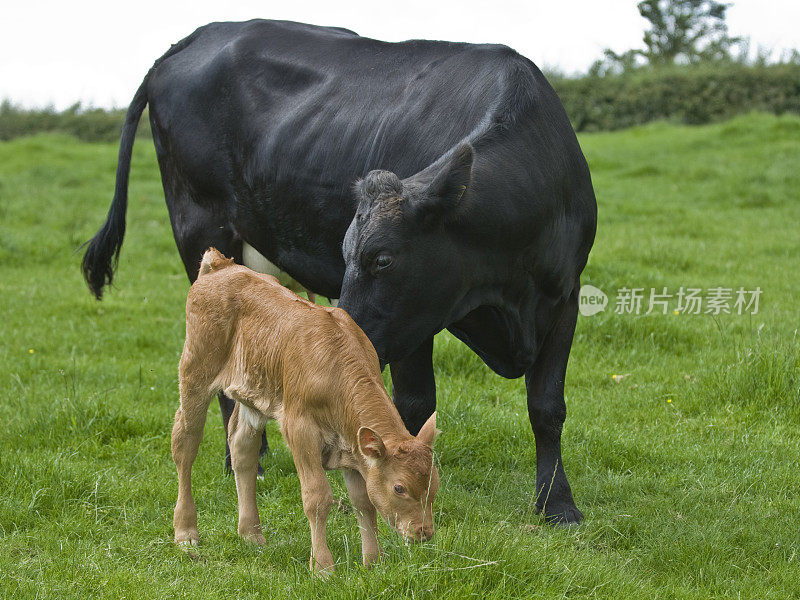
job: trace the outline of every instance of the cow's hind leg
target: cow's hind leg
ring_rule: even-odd
[[[197,524],[197,513],[191,489],[191,471],[203,434],[207,410],[213,395],[209,391],[187,382],[181,381],[181,404],[176,412],[171,441],[171,453],[177,469],[179,487],[173,522],[176,543],[185,543],[196,545],[199,540]]]
[[[525,376],[529,416],[535,438],[537,460],[536,509],[543,513],[547,521],[554,524],[579,523],[583,516],[575,505],[563,465],[561,453],[561,433],[566,414],[564,395],[564,386],[566,370],[578,313],[578,298],[576,293],[565,303],[539,349],[538,358]]]
[[[209,247],[214,247],[226,256],[233,258],[238,264],[242,264],[242,241],[228,222],[224,215],[195,203],[189,194],[182,191],[181,187],[173,185],[171,191],[166,196],[175,240],[189,279],[193,283],[197,277],[202,256]],[[228,424],[236,403],[221,392],[218,395],[223,424],[226,432],[225,465],[226,472],[232,472],[230,447],[227,441]],[[268,449],[266,432],[262,431],[259,455],[263,456]],[[263,475],[263,468],[258,464],[258,475]]]
[[[436,391],[432,360],[433,344],[433,337],[424,342],[417,350],[403,360],[391,363],[390,367],[393,389],[393,399],[396,407],[407,428],[412,435],[416,435],[436,408]]]

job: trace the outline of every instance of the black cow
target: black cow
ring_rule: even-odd
[[[535,65],[506,46],[415,40],[392,44],[361,37],[348,30],[255,19],[245,23],[214,23],[200,28],[157,60],[133,98],[122,132],[115,195],[105,224],[90,243],[83,262],[84,275],[97,298],[111,278],[123,239],[131,149],[139,117],[147,104],[174,236],[190,280],[196,277],[202,253],[211,245],[240,261],[245,241],[311,291],[339,300],[372,341],[383,364],[390,363],[395,402],[410,431],[415,434],[434,409],[433,335],[445,328],[473,349],[495,372],[510,379],[525,376],[529,411],[537,452],[537,506],[551,522],[578,522],[583,516],[575,506],[561,461],[560,438],[566,411],[563,394],[565,373],[578,311],[579,278],[594,240],[596,205],[588,168],[559,99]],[[220,398],[224,417],[230,412],[231,401]]]

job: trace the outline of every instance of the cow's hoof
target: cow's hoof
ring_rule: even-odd
[[[260,481],[264,479],[264,475],[265,473],[263,468],[259,462],[257,466],[257,477]]]
[[[584,517],[581,511],[572,504],[549,504],[542,507],[537,506],[537,512],[543,514],[545,521],[550,525],[557,527],[565,527],[577,525],[582,521]]]

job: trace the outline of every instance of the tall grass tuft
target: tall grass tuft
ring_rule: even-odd
[[[776,413],[792,418],[800,419],[800,341],[795,330],[795,334],[790,340],[778,339],[766,340],[759,336],[752,345],[736,344],[735,357],[731,363],[719,365],[707,378],[707,392],[713,397],[733,406],[747,408],[765,413]]]

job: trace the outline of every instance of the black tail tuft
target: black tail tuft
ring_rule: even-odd
[[[104,286],[112,284],[115,269],[116,269],[125,231],[125,219],[124,210],[121,217],[112,215],[113,205],[106,223],[88,243],[88,247],[82,261],[82,271],[90,290],[98,300],[102,299]]]

